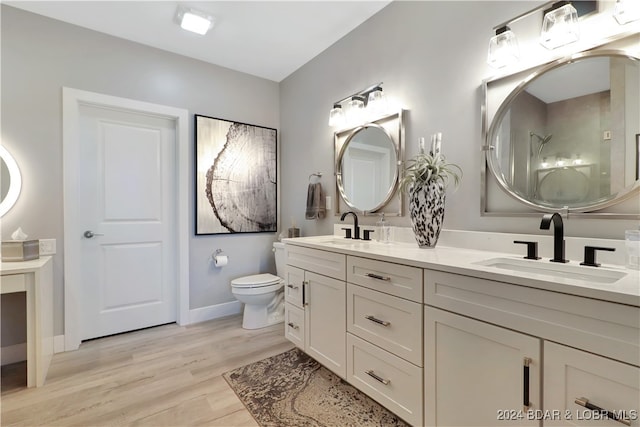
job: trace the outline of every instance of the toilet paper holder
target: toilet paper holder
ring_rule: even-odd
[[[216,249],[214,254],[212,256],[213,259],[215,260],[216,257],[220,255],[224,255],[224,253],[222,249]]]
[[[212,254],[212,259],[215,266],[215,267],[220,268],[224,267],[224,266],[228,265],[229,259],[228,255],[227,257],[224,253],[221,249],[217,249],[213,255]]]

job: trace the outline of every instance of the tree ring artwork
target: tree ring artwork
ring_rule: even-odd
[[[196,234],[212,234],[274,232],[277,230],[277,133],[275,129],[203,116],[196,114]]]

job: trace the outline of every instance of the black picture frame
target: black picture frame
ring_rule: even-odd
[[[277,129],[196,114],[194,118],[195,124],[195,235],[273,232],[277,232]]]

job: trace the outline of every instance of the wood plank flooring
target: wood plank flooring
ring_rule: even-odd
[[[241,329],[242,316],[234,316],[182,327],[172,324],[86,342],[77,351],[55,354],[44,387],[28,389],[24,386],[26,379],[25,364],[18,364],[3,368],[0,402],[0,426],[198,426],[256,426],[256,423],[221,375],[228,371],[291,349],[293,345],[284,338],[283,324],[252,331]]]

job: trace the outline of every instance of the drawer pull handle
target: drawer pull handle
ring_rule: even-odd
[[[385,384],[383,385],[388,385],[390,382],[390,380],[381,378],[381,377],[377,375],[371,370],[366,370],[365,373],[381,383]]]
[[[531,358],[526,357],[524,358],[523,375],[523,403],[524,407],[530,407],[530,400],[529,396],[530,388],[529,384],[530,382],[530,372],[529,374],[530,369],[529,367],[531,362],[532,362]]]
[[[366,273],[365,275],[368,277],[380,280],[386,281],[390,281],[391,279],[391,278],[387,276],[387,277],[372,273]]]
[[[300,328],[299,327],[291,322],[288,322],[288,326],[296,330]]]
[[[612,412],[602,408],[589,402],[588,398],[581,397],[583,398],[576,398],[575,403],[593,411],[596,411],[602,414],[606,414],[608,418],[619,422],[627,426],[631,426],[631,421],[627,419],[623,418],[618,414]]]
[[[293,286],[295,285],[288,284],[287,287],[291,289],[296,289],[300,288],[297,286]]]
[[[373,316],[369,315],[368,314],[365,318],[371,321],[386,327],[390,326],[390,323],[391,322],[378,319]]]

